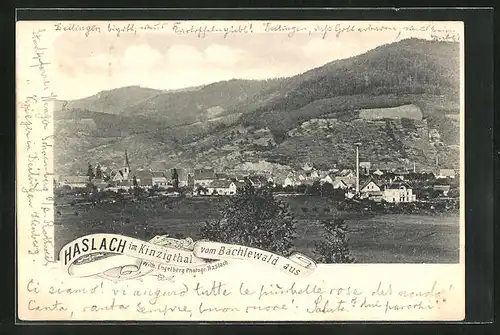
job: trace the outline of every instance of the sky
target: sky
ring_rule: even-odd
[[[290,35],[290,30],[286,30],[281,22],[271,22],[273,27],[283,27],[282,31],[273,31],[262,22],[253,22],[253,34],[234,34],[226,36],[222,33],[213,33],[201,38],[195,34],[173,32],[171,21],[163,31],[124,33],[118,34],[114,31],[109,31],[108,22],[94,22],[100,31],[87,34],[77,29],[73,32],[69,23],[62,23],[69,29],[55,37],[53,44],[53,50],[55,78],[53,85],[59,99],[67,100],[76,99],[92,95],[104,90],[135,85],[152,88],[169,90],[202,85],[235,78],[242,79],[262,79],[292,76],[335,60],[346,58],[361,54],[378,46],[411,37],[430,38],[430,30],[419,32],[398,31],[352,32],[343,32],[337,36],[334,30],[325,36],[313,29],[320,26],[317,22],[297,23],[297,27],[305,27],[303,31]],[[191,23],[178,24],[179,30],[189,28]],[[231,24],[231,22],[221,22],[221,28]],[[286,22],[286,27],[293,27],[293,23]],[[330,27],[335,27],[336,22],[330,22]],[[346,22],[342,27],[348,27],[351,23]],[[428,23],[421,23],[415,26],[423,26]],[[436,22],[436,28],[443,25]],[[321,22],[321,28],[326,23]]]

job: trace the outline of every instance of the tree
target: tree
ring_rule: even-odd
[[[449,192],[448,193],[448,197],[453,198],[459,198],[460,196],[460,192],[459,188],[457,188],[453,187],[455,188],[450,188]]]
[[[103,179],[102,169],[101,168],[99,164],[96,167],[95,178],[98,179]]]
[[[325,239],[321,241],[317,241],[315,244],[315,252],[318,256],[317,261],[321,263],[351,263],[355,262],[355,258],[351,254],[348,242],[347,233],[348,229],[347,225],[343,219],[334,219],[332,220],[323,220],[321,224],[325,232]]]
[[[320,181],[316,180],[317,181],[314,181],[311,187],[311,194],[318,195],[322,194],[321,193],[321,185]]]
[[[279,184],[274,184],[276,185],[272,185],[274,193],[275,192],[282,192],[284,191],[283,186]],[[293,187],[292,190],[293,192]]]
[[[97,192],[98,190],[96,186],[92,183],[88,182],[90,183],[87,183],[85,190],[87,193],[88,194],[92,194]]]
[[[202,195],[207,195],[208,191],[208,189],[202,185],[198,185],[196,188],[196,193],[200,194],[198,195],[204,194]]]
[[[134,174],[133,179],[133,187],[134,195],[138,197],[141,192],[140,188],[139,188],[136,176]]]
[[[93,180],[95,176],[93,168],[91,164],[89,163],[88,162],[88,167],[87,176],[89,177],[89,181],[92,181]]]
[[[304,194],[307,189],[307,186],[303,184],[301,184],[297,186],[296,189],[297,193],[299,193]]]
[[[334,188],[332,184],[328,182],[325,182],[321,187],[321,194],[324,196],[329,196],[333,195],[334,191]]]
[[[159,186],[157,185],[159,184],[154,184],[149,190],[149,195],[152,196],[157,195],[161,190]]]
[[[177,169],[174,168],[172,171],[172,178],[173,186],[175,190],[178,190],[179,186],[179,178],[178,174]]]
[[[293,245],[293,241],[296,237],[295,220],[289,211],[286,204],[273,198],[272,189],[266,187],[257,189],[247,184],[237,195],[228,199],[221,208],[221,219],[213,221],[207,221],[200,231],[201,236],[210,240],[224,243],[237,244],[258,248],[284,255],[289,253]]]

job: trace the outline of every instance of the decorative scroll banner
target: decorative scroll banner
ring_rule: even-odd
[[[213,242],[202,240],[195,242],[190,238],[180,240],[162,236],[156,236],[148,242],[137,239],[116,234],[92,234],[77,239],[65,245],[59,253],[59,258],[65,270],[71,275],[78,277],[84,277],[96,275],[109,279],[116,280],[132,279],[151,274],[155,275],[167,272],[182,274],[202,274],[228,265],[228,261],[237,260],[242,260],[273,267],[291,275],[302,277],[309,275],[315,270],[316,264],[312,259],[299,253],[295,253],[288,257],[284,257],[270,252],[251,247]]]

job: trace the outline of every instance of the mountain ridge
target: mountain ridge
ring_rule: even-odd
[[[326,166],[340,160],[321,156],[339,156],[349,150],[345,141],[354,136],[366,143],[378,143],[380,148],[369,146],[363,154],[371,161],[393,161],[402,164],[412,159],[423,167],[430,167],[439,155],[443,164],[457,166],[458,122],[453,116],[459,114],[459,54],[458,43],[429,41],[410,39],[378,47],[358,56],[331,62],[292,77],[263,80],[244,80],[236,79],[218,82],[176,92],[157,90],[131,86],[82,99],[77,103],[70,102],[55,111],[57,122],[66,121],[56,126],[56,133],[86,140],[75,150],[71,139],[61,146],[61,155],[56,150],[56,157],[77,157],[92,161],[112,162],[121,154],[122,146],[119,142],[131,142],[123,136],[133,136],[141,145],[149,146],[148,150],[128,150],[131,157],[135,153],[140,165],[174,165],[178,166],[217,165],[222,169],[233,168],[248,162],[268,161],[276,164],[297,166],[314,156],[318,165]],[[336,120],[328,131],[311,129],[302,137],[290,136],[290,132],[313,119]],[[401,116],[384,120],[368,120],[361,117],[360,109],[395,108],[396,116],[401,109]],[[402,106],[415,105],[421,111],[422,120],[408,120]],[[94,120],[95,126],[87,121],[86,130],[72,133],[71,128],[80,122],[79,114]],[[81,162],[59,160],[58,166],[64,171],[74,171]],[[130,91],[125,99],[109,97],[114,93]],[[429,140],[429,134],[436,132],[441,135],[435,144]],[[111,134],[115,139],[103,147],[101,142]],[[308,153],[299,146],[306,146],[323,154]],[[339,159],[346,164],[352,164],[352,159]],[[109,112],[102,112],[104,108],[109,108]]]

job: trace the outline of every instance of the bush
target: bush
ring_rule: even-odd
[[[332,220],[325,220],[321,222],[321,224],[325,231],[325,240],[315,242],[315,252],[317,255],[317,261],[320,263],[351,263],[355,262],[355,258],[351,255],[347,235],[348,229],[347,225],[343,219],[336,219]]]
[[[289,254],[293,245],[293,241],[296,237],[295,222],[294,218],[290,213],[286,204],[273,198],[271,188],[264,188],[256,189],[249,184],[241,189],[240,193],[228,199],[221,209],[221,219],[213,221],[207,221],[200,231],[200,236],[209,240],[219,242],[233,244],[238,244],[262,249],[284,255]]]

